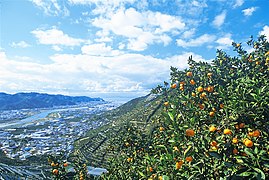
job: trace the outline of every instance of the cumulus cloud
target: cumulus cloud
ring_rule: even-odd
[[[223,12],[215,17],[212,23],[214,27],[215,26],[216,28],[220,28],[223,24],[225,20],[226,16],[226,11],[223,11]]]
[[[51,45],[55,45],[70,46],[78,46],[82,43],[86,41],[85,40],[77,38],[70,37],[69,35],[65,34],[64,33],[64,32],[55,28],[51,28],[53,29],[45,30],[37,29],[31,32],[38,40],[38,41],[40,44]],[[57,47],[56,51],[58,49]],[[53,46],[55,47],[57,46]]]
[[[124,37],[128,39],[129,43],[127,47],[132,50],[139,51],[145,50],[149,44],[162,43],[167,46],[172,40],[169,35],[172,33],[176,34],[178,32],[182,31],[185,27],[185,23],[178,17],[160,13],[161,12],[151,12],[153,11],[139,12],[133,8],[126,9],[122,8],[110,17],[103,17],[101,16],[94,19],[93,18],[92,25],[102,29],[103,32],[107,34],[112,33]],[[103,34],[100,31],[99,34]]]
[[[203,45],[209,43],[213,42],[216,38],[215,35],[214,35],[205,34],[200,36],[195,39],[190,39],[192,40],[186,41],[181,39],[177,39],[176,41],[178,46],[185,47],[183,48],[190,47],[194,47]]]
[[[52,93],[75,94],[87,94],[91,95],[93,93],[98,94],[113,93],[134,92],[144,94],[149,93],[151,89],[165,80],[169,80],[169,69],[171,65],[182,69],[187,67],[187,61],[189,56],[193,54],[194,60],[205,60],[200,56],[191,52],[187,52],[162,59],[152,57],[139,54],[121,54],[113,56],[94,56],[90,54],[57,54],[50,57],[52,64],[40,64],[32,62],[15,61],[8,58],[4,52],[0,52],[0,75],[1,79],[0,84],[0,89],[5,92],[34,91]],[[104,45],[98,45],[104,48]]]
[[[256,12],[257,7],[250,7],[252,8],[248,8],[241,11],[243,12],[245,16],[251,16],[252,15],[255,10]]]
[[[100,14],[104,14],[108,17],[118,9],[122,7],[127,4],[133,4],[138,0],[68,0],[70,4],[77,5],[94,5],[95,8],[90,12],[97,15]],[[140,1],[140,4],[143,4],[143,2],[141,3]]]
[[[111,46],[106,46],[106,44],[104,43],[100,43],[98,44],[84,45],[81,49],[82,53],[85,54],[97,56],[112,56],[119,55],[121,52],[118,50],[113,50]]]
[[[230,47],[231,47],[233,40],[231,38],[231,34],[227,34],[222,37],[217,39],[216,42],[218,44],[217,49],[222,49],[224,50],[229,48]]]
[[[9,45],[12,47],[17,48],[25,48],[30,47],[30,45],[24,41],[19,41],[21,42],[13,42]]]
[[[235,0],[235,2],[233,6],[233,8],[236,8],[242,6],[244,4],[244,0]]]
[[[61,15],[65,16],[69,16],[70,12],[69,11],[64,4],[64,1],[61,1],[57,2],[57,0],[49,0],[51,1],[43,0],[31,0],[33,4],[34,4],[39,8],[43,10],[46,15],[58,16]],[[60,2],[61,4],[58,3]]]
[[[269,26],[265,25],[267,26],[264,26],[262,31],[259,32],[259,35],[265,35],[268,40],[269,40]]]

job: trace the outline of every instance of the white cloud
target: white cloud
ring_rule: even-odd
[[[113,56],[121,54],[119,53],[121,52],[117,50],[113,50],[111,46],[106,46],[106,44],[105,43],[102,43],[98,44],[84,45],[81,49],[82,53],[84,54],[98,56]]]
[[[11,46],[12,47],[18,48],[17,47],[21,48],[25,48],[30,47],[30,45],[24,41],[20,41],[20,42],[15,43],[17,42],[13,42],[10,44]]]
[[[32,91],[52,93],[77,94],[94,94],[134,92],[142,94],[149,93],[150,89],[161,83],[165,80],[169,81],[169,69],[171,65],[181,69],[187,67],[187,61],[189,56],[193,54],[194,60],[203,60],[202,57],[191,52],[187,52],[163,59],[155,58],[151,56],[146,56],[139,54],[120,54],[113,56],[94,56],[89,54],[56,54],[51,57],[52,63],[50,64],[41,64],[30,62],[17,61],[7,58],[4,52],[0,52],[0,78],[1,76],[0,86],[1,91],[12,93],[20,91]],[[106,51],[111,51],[108,47],[102,45],[98,45]]]
[[[217,39],[216,42],[218,44],[217,49],[222,49],[224,50],[229,48],[230,47],[231,47],[233,40],[231,38],[231,34],[227,34],[222,37]]]
[[[132,4],[136,2],[138,0],[68,0],[70,4],[79,5],[94,5],[95,7],[91,12],[91,13],[96,14],[102,14],[107,16],[108,17],[118,9],[122,7],[127,4]],[[143,4],[141,1],[140,4]]]
[[[259,35],[265,35],[268,41],[269,39],[269,26],[265,25],[267,26],[264,26],[262,31],[259,32]]]
[[[226,11],[223,11],[223,12],[215,17],[212,23],[216,28],[220,28],[223,24],[225,20],[226,16]]]
[[[145,50],[149,44],[162,43],[167,46],[171,41],[170,33],[175,34],[185,28],[185,24],[180,17],[173,16],[156,12],[149,11],[143,12],[139,12],[132,8],[127,9],[121,8],[114,14],[108,18],[104,17],[100,17],[93,19],[92,24],[97,27],[103,29],[98,34],[102,34],[103,31],[108,37],[109,33],[113,33],[119,36],[125,37],[129,41],[128,48],[132,50],[139,51]]]
[[[187,47],[192,47],[201,46],[205,44],[213,42],[216,38],[215,35],[204,34],[199,37],[195,39],[190,39],[192,40],[186,41],[181,39],[177,39],[176,41],[178,46],[181,46],[186,48]]]
[[[34,34],[37,39],[38,39],[39,43],[49,45],[54,45],[71,46],[78,46],[85,41],[82,39],[70,37],[69,35],[65,34],[64,33],[64,32],[55,28],[51,28],[53,29],[46,30],[42,30],[38,29],[31,32],[33,34]]]
[[[248,8],[241,11],[243,12],[245,16],[251,16],[252,15],[255,10],[256,12],[257,7],[250,7],[252,8]]]
[[[53,50],[58,51],[62,51],[62,48],[57,45],[53,45],[52,48]]]
[[[46,15],[58,16],[61,15],[65,16],[69,16],[70,12],[69,11],[64,4],[64,1],[58,1],[62,3],[60,4],[56,1],[58,0],[49,0],[51,1],[45,0],[31,0],[33,4],[34,4],[38,7],[43,10]]]
[[[236,8],[242,6],[244,4],[244,0],[235,0],[235,5],[234,3],[233,8]]]
[[[182,38],[186,39],[190,38],[195,34],[196,30],[197,29],[193,28],[189,30],[187,30],[182,34]]]

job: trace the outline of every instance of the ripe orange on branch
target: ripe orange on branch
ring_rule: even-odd
[[[251,140],[247,139],[244,140],[244,145],[247,147],[252,147],[253,146],[253,142]]]
[[[191,162],[193,160],[192,156],[189,156],[184,159],[188,162]]]
[[[174,89],[177,87],[177,84],[175,83],[171,85],[171,88]]]
[[[231,135],[232,133],[233,132],[229,129],[224,129],[223,133],[226,135]]]
[[[214,126],[210,126],[209,130],[210,132],[214,132],[218,129]]]
[[[203,90],[204,90],[202,86],[199,86],[197,89],[198,92],[203,92]]]
[[[194,136],[195,134],[194,130],[192,129],[187,129],[186,132],[186,136]]]
[[[193,73],[192,75],[192,72],[188,72],[185,74],[189,77],[192,77]]]

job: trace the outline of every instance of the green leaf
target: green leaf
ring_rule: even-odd
[[[244,173],[240,173],[239,176],[247,177],[253,174],[253,172],[242,172]]]
[[[138,171],[139,175],[143,177],[146,177],[146,175],[145,175],[140,171]]]
[[[218,158],[216,159],[221,159],[223,157],[221,155],[216,152],[209,152],[209,154],[213,157]]]
[[[174,120],[174,116],[172,112],[168,112],[168,114],[171,120],[173,121]]]
[[[257,173],[258,171],[258,176],[259,178],[257,179],[265,180],[265,175],[263,171],[257,168],[253,168]]]
[[[244,150],[247,155],[249,155],[252,159],[256,159],[255,158],[253,154],[253,150],[252,150],[249,148],[245,148]]]
[[[169,177],[167,175],[163,175],[163,180],[169,180]]]

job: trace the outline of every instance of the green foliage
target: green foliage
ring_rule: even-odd
[[[236,179],[240,178],[255,179],[265,179],[269,177],[269,143],[268,139],[269,125],[268,119],[269,115],[269,70],[269,44],[263,35],[256,42],[252,39],[246,43],[254,48],[253,52],[247,53],[240,44],[233,43],[234,50],[238,52],[238,57],[231,57],[222,51],[217,51],[217,56],[210,64],[205,62],[196,62],[190,57],[188,62],[190,67],[182,71],[171,66],[171,87],[166,83],[151,91],[164,98],[163,110],[161,115],[153,120],[148,128],[129,123],[124,128],[126,133],[114,139],[111,149],[115,154],[110,161],[109,172],[102,177],[106,179]]]

